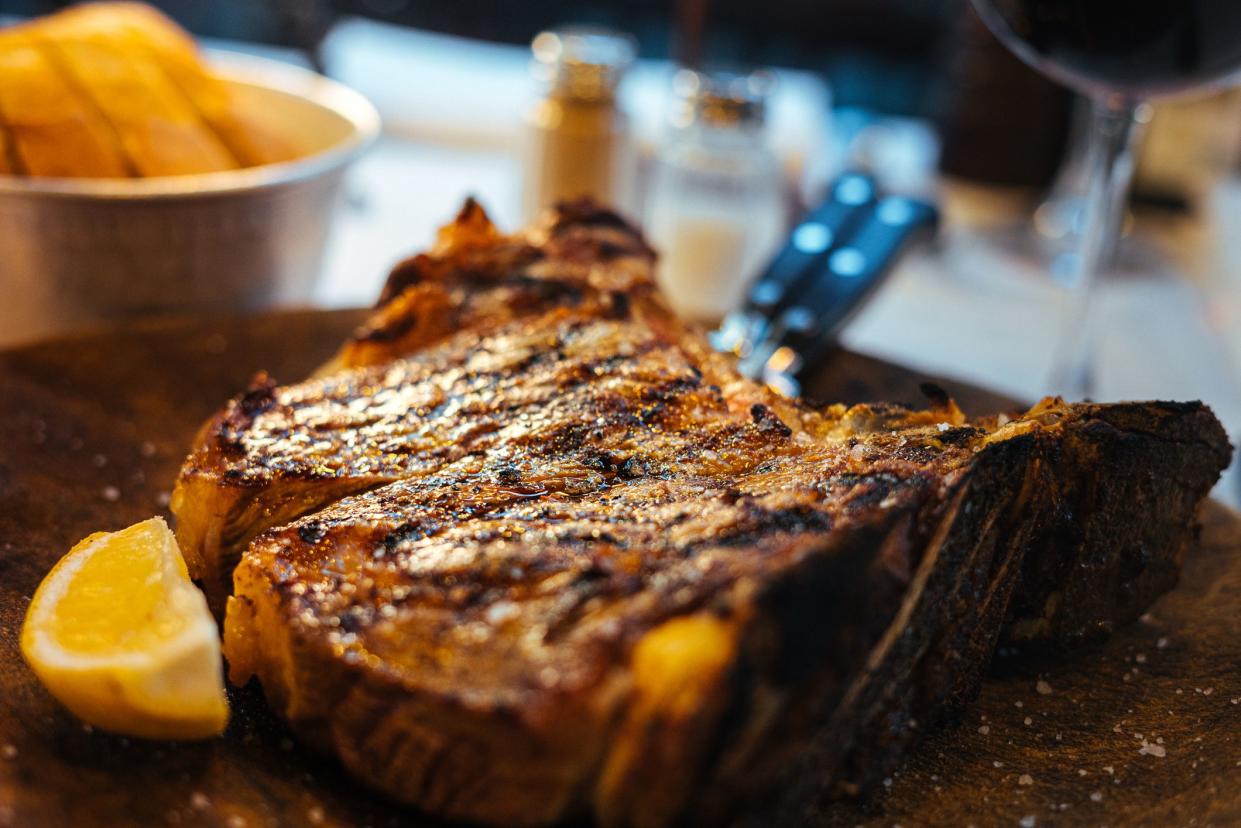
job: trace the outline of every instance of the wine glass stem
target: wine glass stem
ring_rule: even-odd
[[[1139,129],[1139,104],[1128,99],[1095,99],[1091,105],[1090,147],[1087,156],[1089,185],[1084,206],[1078,251],[1069,284],[1069,311],[1053,364],[1052,390],[1070,400],[1088,399],[1095,391],[1095,349],[1097,338],[1097,286],[1099,271],[1110,262],[1120,234],[1125,202],[1135,163],[1134,151]]]

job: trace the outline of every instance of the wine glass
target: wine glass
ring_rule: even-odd
[[[1069,280],[1075,303],[1053,364],[1052,390],[1070,398],[1087,398],[1093,391],[1093,342],[1092,307],[1096,273],[1117,242],[1126,196],[1134,168],[1135,144],[1148,108],[1144,103],[1154,97],[1222,84],[1241,68],[1241,2],[1232,0],[972,0],[981,17],[1005,45],[1033,67],[1090,99],[1091,113],[1086,164],[1089,183],[1084,208],[1079,247]]]

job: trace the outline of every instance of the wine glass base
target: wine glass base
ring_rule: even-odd
[[[909,258],[848,331],[845,343],[926,370],[973,381],[1030,401],[1067,389],[1052,372],[1064,333],[1069,328],[1077,296],[1050,276],[1043,252],[1013,225],[981,231],[950,227],[934,247]],[[1159,382],[1195,395],[1180,379],[1202,372],[1176,366],[1165,357],[1187,344],[1183,359],[1191,352],[1214,355],[1219,350],[1208,327],[1202,322],[1201,295],[1146,238],[1126,239],[1120,260],[1126,269],[1107,274],[1098,283],[1097,336],[1091,396],[1100,399],[1131,398],[1140,393],[1168,397],[1170,392],[1155,393]],[[998,244],[1007,238],[1026,243],[1024,247]],[[1161,332],[1159,342],[1151,338],[1155,330]]]
[[[985,228],[959,231],[944,246],[952,252],[953,266],[949,268],[954,276],[982,291],[1026,293],[1031,281],[1061,289],[1070,289],[1076,268],[1077,247],[1073,239],[1054,239],[1040,234],[1028,220]],[[1174,262],[1154,243],[1140,236],[1128,235],[1120,240],[1111,265],[1103,273],[1103,278],[1113,280],[1176,279],[1180,274]]]

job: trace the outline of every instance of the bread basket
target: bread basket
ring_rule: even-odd
[[[137,315],[244,310],[306,301],[320,270],[328,234],[346,168],[379,134],[379,118],[373,106],[358,93],[310,71],[272,60],[215,52],[213,62],[234,91],[238,105],[251,109],[274,127],[290,130],[310,152],[290,162],[208,174],[139,179],[43,179],[0,176],[0,305],[0,340],[11,342]]]

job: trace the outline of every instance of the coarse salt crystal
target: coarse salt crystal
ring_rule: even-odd
[[[978,732],[983,735],[989,734],[990,730],[989,726],[983,725],[978,728]]]
[[[945,422],[937,423],[937,428],[940,433],[946,432],[951,428],[949,424]]]
[[[1095,791],[1090,794],[1090,799],[1095,802],[1101,802],[1103,799],[1103,795],[1101,791]]]
[[[1036,817],[1033,815],[1027,815],[1022,818],[1019,823],[1024,828],[1033,828],[1036,824]]]
[[[1143,755],[1149,755],[1161,758],[1166,756],[1166,748],[1160,744],[1154,743],[1150,743],[1144,740],[1140,748],[1139,753]]]
[[[1036,684],[1036,691],[1041,695],[1048,695],[1052,694],[1053,690],[1050,684],[1044,680],[1040,679]]]
[[[489,608],[486,613],[486,618],[489,624],[498,625],[515,617],[520,614],[520,610],[516,603],[509,601],[498,601]]]
[[[1029,786],[1034,784],[1034,781],[1031,775],[1027,774],[1022,774],[1018,780],[1018,784],[1024,786]]]
[[[101,495],[106,501],[115,502],[119,500],[120,496],[120,490],[115,486],[110,485],[104,487],[102,490]]]

